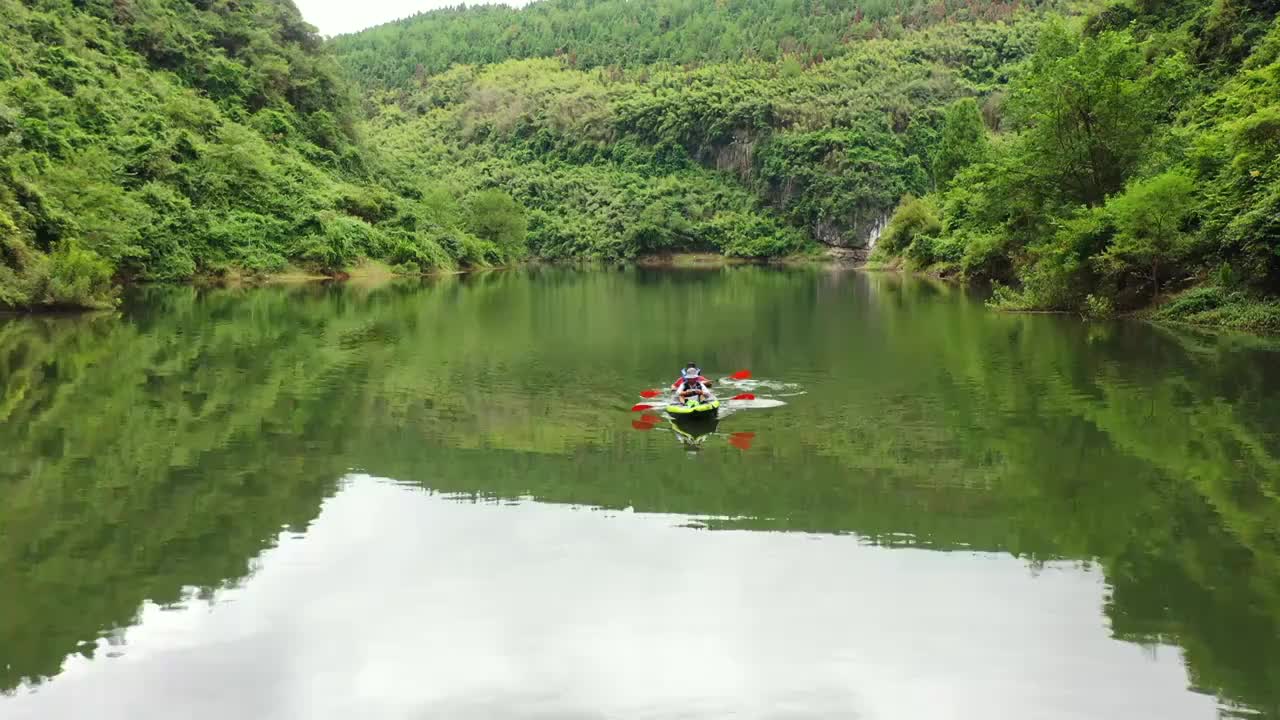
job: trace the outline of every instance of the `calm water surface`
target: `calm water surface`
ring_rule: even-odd
[[[0,319],[0,718],[865,718],[1149,718],[1280,717],[1280,349],[1266,341],[1060,317],[995,315],[960,290],[883,274],[743,268],[697,272],[535,270],[372,287],[315,285],[243,290],[144,289],[115,316]],[[715,378],[748,367],[756,379],[724,390],[757,394],[713,425],[679,426],[627,412],[642,389],[664,385],[691,358]]]

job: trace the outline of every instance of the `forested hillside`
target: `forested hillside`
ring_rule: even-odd
[[[684,249],[759,258],[808,252],[822,244],[877,248],[882,261],[997,284],[996,305],[1105,315],[1157,303],[1164,318],[1280,330],[1280,175],[1280,34],[1270,0],[1124,0],[1090,7],[1067,2],[760,0],[545,0],[520,9],[486,6],[435,11],[323,43],[288,0],[0,0],[0,307],[109,305],[120,282],[299,271],[337,273],[371,257],[405,273],[505,263],[524,256],[617,259]]]
[[[701,246],[762,256],[800,249],[809,241],[858,246],[875,242],[889,210],[903,201],[879,248],[880,259],[942,274],[998,283],[995,304],[1009,308],[1070,310],[1102,316],[1163,301],[1162,318],[1280,330],[1280,307],[1269,300],[1280,290],[1280,171],[1277,5],[1263,0],[1124,0],[1103,5],[1059,4],[729,1],[716,3],[550,0],[519,9],[485,6],[427,13],[334,41],[345,70],[365,91],[375,130],[401,172],[449,177],[463,190],[497,180],[531,210],[532,247],[545,254],[619,254]],[[699,213],[707,194],[736,194],[743,187],[761,204],[743,241],[728,240]]]
[[[389,188],[356,139],[352,97],[329,53],[289,0],[0,0],[0,307],[99,306],[111,304],[119,281],[168,280],[233,273],[275,273],[295,263],[310,271],[336,271],[363,257],[384,258],[409,270],[502,261],[521,252],[522,238],[503,232],[522,223],[517,211],[508,219],[493,213],[511,204],[506,195],[425,198],[416,184]]]
[[[1063,0],[662,0],[639,2],[628,0],[542,0],[519,10],[503,5],[485,5],[432,11],[352,35],[337,37],[334,42],[346,65],[365,87],[400,88],[413,79],[443,71],[456,64],[490,64],[505,60],[560,56],[571,67],[582,69],[603,66],[638,67],[654,63],[697,64],[752,60],[771,62],[790,59],[809,64],[841,56],[857,48],[860,40],[901,37],[905,30],[933,25],[1008,19],[1021,9],[1063,6]]]
[[[942,175],[936,191],[903,202],[879,247],[882,255],[903,257],[910,266],[1000,282],[994,304],[1009,308],[1069,310],[1102,316],[1159,301],[1192,287],[1159,307],[1157,317],[1280,332],[1280,176],[1280,29],[1275,20],[1278,4],[1259,0],[1186,1],[1173,3],[1119,2],[1093,14],[1080,26],[1052,20],[1040,32],[1035,52],[1012,77],[999,134],[971,108],[956,111],[967,119],[967,129],[952,138],[962,150],[955,172]]]
[[[994,123],[1010,70],[1033,50],[1041,13],[990,2],[912,9],[885,22],[880,4],[741,2],[720,4],[609,2],[539,2],[521,10],[486,7],[430,13],[335,41],[339,59],[366,93],[370,135],[393,178],[436,177],[457,193],[497,184],[528,210],[530,250],[543,257],[623,257],[680,250],[710,250],[760,258],[804,251],[820,243],[860,247],[873,240],[902,196],[930,191],[953,161],[934,152],[952,102],[982,97]],[[484,40],[484,31],[506,25],[529,45]],[[449,65],[456,60],[487,59],[484,49],[501,45],[503,62]],[[742,25],[742,44],[723,46],[725,28]],[[674,64],[686,50],[722,61]],[[698,51],[714,41],[724,52]],[[576,42],[552,48],[550,38]]]
[[[511,61],[485,66],[463,65],[375,97],[370,133],[394,178],[439,177],[458,193],[495,183],[529,209],[529,248],[543,257],[623,256],[678,250],[716,250],[730,255],[771,256],[802,250],[815,238],[835,245],[861,245],[874,234],[903,194],[923,192],[934,186],[934,159],[928,150],[945,121],[945,108],[957,99],[994,92],[1003,85],[1005,68],[1029,50],[1035,25],[1029,15],[1016,24],[959,24],[906,34],[902,39],[861,41],[841,58],[807,67],[798,61],[721,63],[684,68],[663,65],[579,70],[556,58]]]

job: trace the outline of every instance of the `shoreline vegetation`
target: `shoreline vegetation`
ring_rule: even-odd
[[[1163,296],[1152,304],[1134,309],[1101,314],[1075,309],[1042,309],[1014,306],[1005,303],[995,294],[985,304],[994,311],[1018,314],[1053,314],[1074,315],[1093,320],[1120,319],[1142,321],[1160,325],[1174,325],[1209,330],[1243,332],[1266,336],[1280,336],[1280,299],[1255,296],[1213,285],[1197,285]],[[903,258],[872,255],[859,269],[869,272],[886,272],[915,275],[950,283],[966,284],[971,281],[958,273],[941,272],[939,267],[913,268]]]
[[[1061,311],[1099,318],[1123,316],[1273,334],[1280,331],[1280,104],[1280,31],[1274,8],[1257,4],[1184,2],[1158,6],[1115,2],[1075,22],[1047,20],[1034,52],[1011,79],[1001,124],[994,128],[971,100],[949,107],[938,148],[952,160],[937,186],[923,195],[906,195],[888,224],[873,260],[936,276],[990,282],[995,288],[989,306],[1008,311]]]
[[[1017,314],[1048,314],[1077,315],[1087,320],[1118,319],[1207,330],[1244,332],[1264,336],[1280,336],[1280,301],[1225,295],[1220,288],[1200,286],[1162,299],[1159,304],[1103,317],[1070,310],[1010,308],[988,300],[987,304],[993,311]],[[381,261],[364,261],[354,266],[328,274],[292,267],[278,273],[248,275],[233,272],[218,276],[197,276],[188,282],[190,286],[213,288],[249,288],[283,285],[319,283],[341,283],[362,286],[379,286],[389,282],[420,280],[508,270],[540,264],[560,266],[592,262],[568,260],[544,263],[534,261],[511,265],[432,271],[407,274]],[[817,266],[923,277],[951,284],[968,284],[963,277],[907,268],[900,259],[851,262],[845,258],[809,253],[780,258],[758,259],[735,258],[711,253],[668,253],[637,257],[622,264],[627,266],[650,269],[708,270],[747,265],[759,265],[785,267]],[[112,308],[63,307],[59,308],[0,308],[0,317],[30,315],[70,315],[107,311]]]
[[[1251,0],[973,2],[969,0],[656,2],[540,0],[524,7],[476,6],[435,11],[325,41],[283,0],[244,0],[234,7],[158,0],[0,2],[0,253],[0,309],[111,308],[126,283],[283,281],[365,274],[416,276],[540,262],[598,262],[691,267],[752,262],[859,264],[869,237],[878,237],[869,265],[994,284],[993,306],[1005,310],[1055,310],[1095,317],[1130,316],[1280,333],[1280,37],[1274,3]]]

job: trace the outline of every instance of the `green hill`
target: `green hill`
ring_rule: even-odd
[[[1101,316],[1168,300],[1157,313],[1161,318],[1280,331],[1280,210],[1276,4],[1259,0],[1123,1],[1100,5],[1056,4],[724,1],[715,3],[548,0],[522,8],[480,7],[431,12],[333,41],[346,72],[365,90],[375,129],[404,172],[429,172],[470,188],[497,180],[534,211],[533,249],[554,255],[708,248],[759,256],[801,249],[811,240],[854,247],[875,244],[891,210],[903,201],[877,250],[880,259],[933,273],[999,283],[994,303],[1007,308],[1071,310]],[[727,241],[694,202],[669,202],[632,188],[657,180],[731,194],[745,188],[761,208],[732,207],[760,218],[746,241]],[[595,215],[596,206],[644,205],[642,213]],[[767,240],[776,223],[799,234],[799,239]]]
[[[303,271],[336,274],[369,258],[406,273],[507,263],[524,257],[622,259],[655,253],[702,250],[756,259],[814,252],[824,244],[872,250],[885,262],[997,284],[995,305],[1104,315],[1158,304],[1160,318],[1269,330],[1280,329],[1280,99],[1276,5],[1265,0],[1127,0],[1091,6],[1062,2],[751,0],[629,2],[625,0],[546,0],[518,9],[492,5],[439,10],[323,43],[287,0],[87,0],[0,0],[0,307],[109,306],[121,282]]]
[[[943,149],[961,159],[930,194],[904,202],[879,249],[884,255],[904,257],[910,266],[1004,283],[994,302],[1008,308],[1068,310],[1100,315],[1143,306],[1174,292],[1194,288],[1161,307],[1158,317],[1280,332],[1280,175],[1280,32],[1274,3],[1233,0],[1194,2],[1172,3],[1119,2],[1093,14],[1080,24],[1049,22],[1038,38],[1036,50],[1010,82],[1002,133],[991,134],[971,111],[968,132],[955,135]]]
[[[1008,21],[936,22],[911,31],[864,21],[853,22],[860,34],[821,50],[789,53],[770,61],[754,51],[723,62],[632,64],[631,47],[665,48],[695,26],[719,33],[717,24],[688,21],[664,31],[661,18],[634,24],[634,43],[618,45],[613,56],[607,34],[571,53],[451,67],[437,74],[406,71],[423,49],[465,59],[484,44],[450,46],[448,38],[515,17],[519,28],[539,28],[546,13],[580,12],[562,23],[565,36],[583,35],[600,12],[660,12],[643,3],[535,4],[523,10],[484,8],[433,13],[336,41],[335,46],[354,80],[369,90],[370,132],[393,178],[434,177],[461,192],[496,184],[530,210],[529,249],[545,257],[628,257],[640,254],[706,250],[751,257],[783,255],[814,247],[814,242],[863,248],[872,241],[903,194],[924,193],[936,185],[932,145],[943,128],[947,107],[959,100],[980,97],[994,114],[1010,70],[1032,50],[1040,15],[1026,11],[1010,14]],[[781,7],[758,2],[718,13],[750,24],[760,22],[744,10]],[[378,70],[364,62],[372,55],[384,59]],[[774,34],[787,37],[785,23]]]
[[[509,238],[474,219],[471,205],[501,203],[504,198],[424,198],[415,186],[387,187],[357,137],[351,97],[329,52],[289,0],[187,1],[177,0],[0,1],[0,211],[0,307],[97,306],[111,304],[119,281],[185,279],[200,275],[280,272],[293,262],[317,271],[335,271],[363,256],[381,258],[411,269],[500,262],[517,252]]]
[[[1006,20],[1025,8],[1045,8],[1065,5],[1061,0],[1000,1],[954,0],[698,0],[656,0],[647,3],[624,0],[544,0],[519,9],[497,4],[436,10],[336,39],[333,43],[353,75],[365,87],[397,88],[460,64],[490,64],[515,59],[562,57],[573,67],[581,69],[612,66],[635,67],[661,63],[688,65],[756,60],[771,62],[791,58],[808,64],[838,57],[857,49],[861,40],[901,36],[905,31],[934,25]]]

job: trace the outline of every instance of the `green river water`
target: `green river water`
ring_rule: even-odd
[[[996,314],[961,289],[891,275],[746,267],[697,271],[531,269],[408,283],[280,286],[247,290],[139,289],[117,315],[0,318],[0,718],[864,718],[1149,718],[1280,717],[1280,349],[1264,340],[1063,317]],[[628,412],[641,390],[669,383],[687,359],[716,379],[746,367],[755,379],[720,389],[757,395],[691,432]]]

